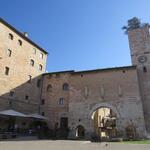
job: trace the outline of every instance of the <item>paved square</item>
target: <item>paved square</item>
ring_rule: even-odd
[[[58,141],[47,140],[37,141],[39,140],[35,141],[10,141],[0,142],[0,150],[150,150],[150,143],[149,145],[143,144],[132,144],[114,143],[92,143],[89,141],[71,141],[57,140]]]

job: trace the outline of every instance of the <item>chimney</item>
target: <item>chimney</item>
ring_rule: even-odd
[[[28,33],[26,32],[23,33],[25,37],[28,37]]]

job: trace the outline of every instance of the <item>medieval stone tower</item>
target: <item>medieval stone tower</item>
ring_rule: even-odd
[[[131,54],[132,64],[136,66],[137,66],[138,77],[139,79],[139,83],[141,94],[142,101],[143,105],[144,116],[146,129],[149,134],[150,132],[150,43],[149,24],[141,24],[141,23],[138,18],[134,18],[128,21],[128,26],[123,28],[125,29],[128,35],[130,48]]]

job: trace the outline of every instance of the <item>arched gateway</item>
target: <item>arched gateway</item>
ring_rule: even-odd
[[[117,126],[118,122],[117,122],[120,115],[119,114],[117,110],[117,108],[116,108],[112,105],[108,103],[99,103],[92,107],[91,111],[90,112],[89,116],[91,120],[91,124],[93,132],[92,134],[93,134],[92,136],[103,139],[107,139],[109,138],[116,137],[117,135]]]
[[[84,103],[84,105],[80,103],[81,104],[71,105],[74,106],[70,110],[71,114],[69,117],[69,138],[73,139],[78,138],[77,134],[77,130],[76,130],[79,125],[82,125],[84,128],[84,138],[86,139],[90,139],[93,137],[108,139],[108,138],[121,137],[125,138],[128,137],[132,137],[130,136],[131,134],[133,138],[136,137],[143,137],[145,136],[145,132],[144,121],[142,117],[142,111],[141,106],[138,102],[136,106],[135,105],[135,101],[130,101],[128,100],[124,101],[115,101],[103,102],[87,104]],[[136,113],[133,112],[138,112]],[[131,129],[132,126],[132,131]]]
[[[119,118],[120,116],[120,115],[117,109],[118,108],[112,105],[113,104],[105,103],[97,103],[97,104],[93,106],[91,110],[90,109],[89,117],[91,117],[94,111],[100,108],[105,107],[112,109],[117,115]]]
[[[76,138],[75,139],[79,137],[80,133],[83,133],[78,131],[83,131],[83,130],[78,130],[82,128],[77,128],[80,127],[82,124],[83,129],[84,127],[84,136],[81,137],[87,139],[91,139],[93,135],[99,136],[99,138],[104,135],[106,136],[110,136],[110,133],[114,132],[118,129],[120,117],[120,114],[116,107],[115,106],[117,105],[113,105],[110,101],[110,103],[98,103],[94,105],[94,103],[91,107],[87,107],[87,105],[78,105],[78,107],[77,108],[81,110],[86,110],[84,111],[79,111],[74,114],[72,118],[72,114],[69,118],[69,136],[68,138],[72,139]],[[73,110],[77,109],[76,108],[76,106],[75,105]],[[106,129],[104,128],[107,127]],[[102,131],[101,133],[99,132]],[[113,135],[112,133],[111,135]]]

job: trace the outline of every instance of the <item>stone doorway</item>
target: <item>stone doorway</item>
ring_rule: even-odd
[[[68,135],[68,118],[66,117],[61,117],[60,120],[60,127],[57,131],[56,136],[58,139],[67,139]]]
[[[83,126],[82,125],[78,125],[80,126],[77,126],[76,131],[76,138],[82,139],[83,137],[84,139],[85,134],[85,130]]]
[[[63,129],[68,129],[68,118],[66,117],[61,117],[60,120],[60,128]]]

